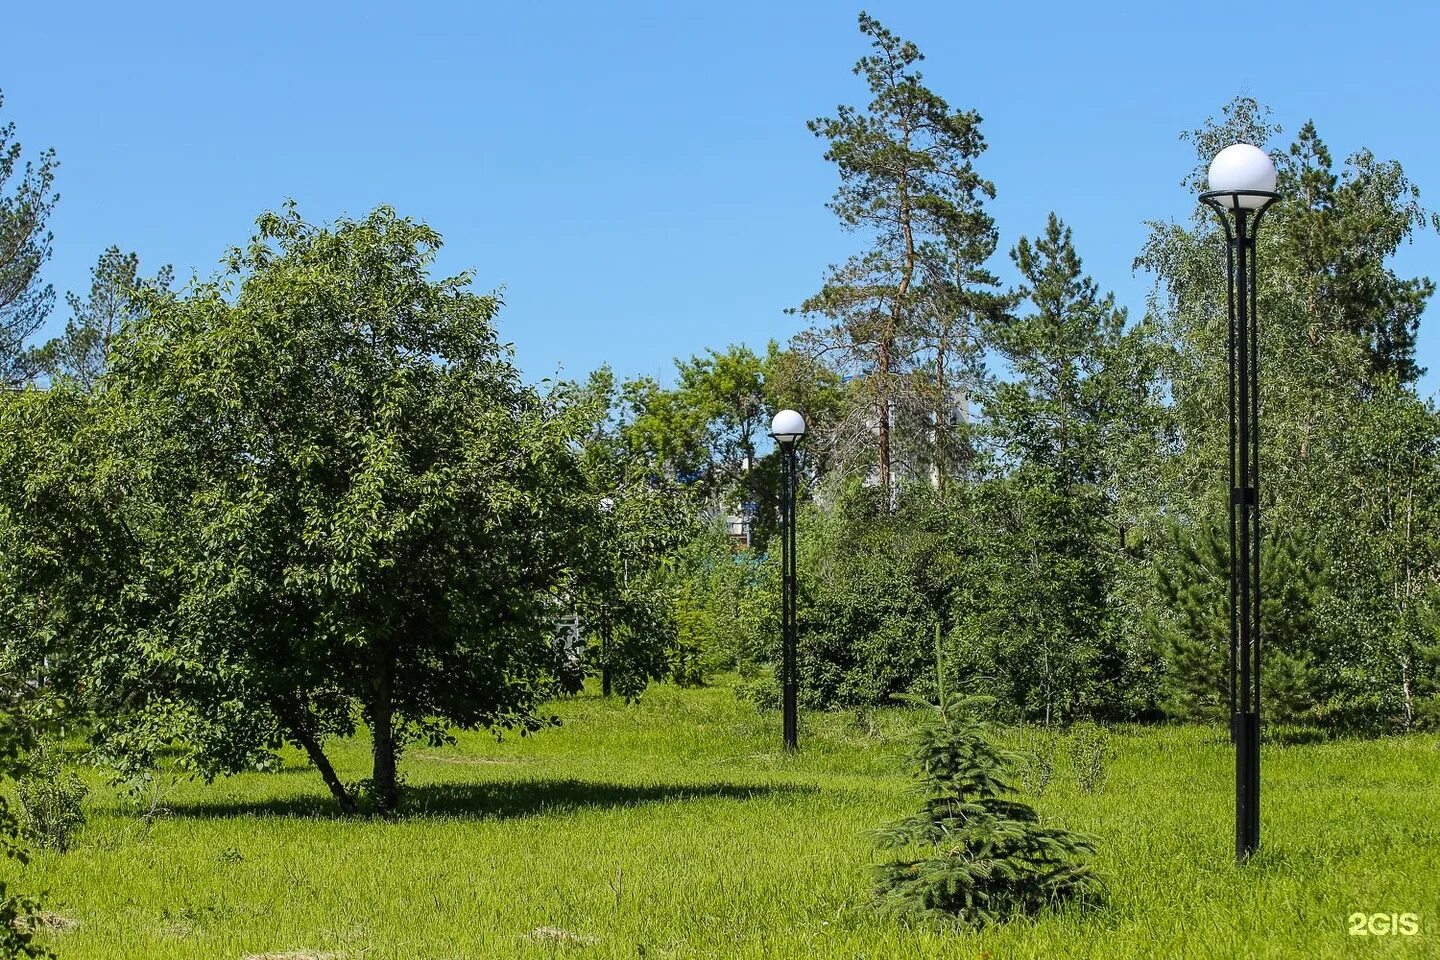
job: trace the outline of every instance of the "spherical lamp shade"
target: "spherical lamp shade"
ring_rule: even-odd
[[[1274,194],[1276,186],[1276,170],[1268,154],[1259,148],[1248,144],[1236,144],[1222,150],[1211,162],[1208,173],[1209,191],[1261,191]],[[1223,206],[1253,209],[1261,206],[1266,198],[1254,195],[1216,198]]]
[[[805,420],[799,413],[793,410],[786,409],[778,412],[772,420],[771,429],[771,436],[782,445],[788,445],[796,442],[805,434],[806,428]]]

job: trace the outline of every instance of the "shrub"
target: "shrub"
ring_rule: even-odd
[[[33,754],[29,772],[19,780],[17,792],[25,831],[35,844],[63,852],[69,849],[75,835],[83,826],[86,819],[82,804],[90,790],[73,771],[63,771],[57,751],[44,745]]]
[[[12,871],[8,867],[0,878],[0,958],[52,956],[49,952],[33,941],[40,914],[39,904],[32,898],[13,889],[6,878]],[[24,749],[30,741],[29,725],[0,705],[0,781],[23,771]],[[28,862],[28,853],[22,844],[22,826],[7,796],[8,791],[0,791],[0,863],[9,860],[22,865]]]
[[[1053,778],[1059,739],[1052,731],[1046,729],[1039,732],[1028,730],[1022,732],[1022,752],[1020,760],[1020,778],[1026,790],[1037,796],[1042,796]]]
[[[1071,728],[1069,742],[1069,759],[1078,785],[1083,792],[1095,792],[1103,789],[1108,776],[1108,768],[1115,754],[1108,731],[1093,722],[1086,721],[1076,724]]]

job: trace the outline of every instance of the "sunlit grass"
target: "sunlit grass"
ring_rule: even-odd
[[[63,958],[228,958],[295,951],[349,958],[593,957],[1106,958],[1440,956],[1440,736],[1264,748],[1264,849],[1242,870],[1233,864],[1233,755],[1221,729],[1134,729],[1116,735],[1118,754],[1103,793],[1082,794],[1061,759],[1056,780],[1036,803],[1044,815],[1099,838],[1098,868],[1112,889],[1110,904],[1091,914],[1062,913],[977,933],[902,926],[867,910],[875,826],[910,811],[916,801],[896,764],[904,735],[919,715],[887,710],[866,721],[844,713],[805,717],[799,756],[779,751],[779,719],[738,701],[729,688],[683,691],[662,686],[633,706],[588,696],[554,705],[565,725],[525,739],[467,735],[452,749],[413,749],[405,761],[412,812],[392,822],[338,818],[319,779],[294,756],[280,774],[242,776],[210,786],[185,784],[164,802],[170,811],[147,826],[108,788],[96,787],[87,828],[72,853],[38,853],[22,882],[46,893],[46,906],[80,925],[48,940]],[[1349,913],[1418,913],[1419,935],[1362,936],[1346,933]],[[365,776],[366,744],[356,742],[336,753],[343,777]]]

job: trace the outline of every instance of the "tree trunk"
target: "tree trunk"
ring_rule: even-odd
[[[879,389],[877,403],[878,445],[880,481],[888,509],[892,508],[891,488],[890,393],[891,342],[887,339],[881,342],[877,367]]]
[[[358,813],[358,805],[339,778],[330,762],[317,742],[307,737],[303,745],[310,759],[319,770],[328,788],[344,813],[353,816]]]
[[[348,815],[358,814],[358,808],[354,798],[350,795],[339,778],[316,738],[297,723],[291,733],[292,738],[305,750],[310,761],[315,765],[342,811]]]
[[[932,484],[943,500],[945,495],[947,475],[950,465],[948,458],[950,436],[949,413],[950,393],[946,379],[946,364],[948,345],[942,319],[936,347],[936,399],[934,412],[935,420],[933,447],[934,462],[932,466],[933,473]]]
[[[393,664],[387,652],[378,666],[374,684],[375,697],[371,712],[373,751],[372,779],[376,808],[381,813],[393,812],[398,807],[397,756],[393,717]]]

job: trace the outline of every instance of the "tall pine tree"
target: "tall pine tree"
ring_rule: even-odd
[[[941,408],[935,431],[945,430],[952,392],[948,372],[965,366],[955,353],[974,348],[974,342],[953,327],[966,312],[987,307],[982,292],[996,282],[984,266],[997,243],[993,222],[982,203],[994,196],[994,186],[978,174],[972,163],[985,148],[978,113],[954,109],[926,85],[916,65],[924,58],[918,48],[862,12],[858,27],[872,42],[873,52],[856,63],[854,72],[865,79],[873,98],[865,109],[840,105],[835,116],[811,120],[808,129],[828,143],[825,158],[835,163],[841,183],[829,206],[846,229],[862,235],[866,248],[829,270],[822,290],[802,303],[802,312],[829,320],[804,338],[814,353],[825,353],[855,377],[857,404],[839,426],[841,444],[868,447],[873,434],[876,480],[888,491],[900,468],[893,428],[897,412],[909,407]],[[909,375],[927,346],[933,352],[932,375],[927,379],[936,391],[915,389],[916,379]]]
[[[1125,714],[1133,655],[1114,602],[1125,529],[1122,508],[1129,456],[1135,443],[1153,430],[1154,400],[1145,329],[1127,329],[1126,313],[1085,274],[1069,228],[1052,212],[1042,236],[1021,239],[1010,254],[1024,281],[1018,293],[1029,308],[1005,315],[990,327],[990,344],[1008,364],[1011,376],[998,380],[985,403],[989,434],[1002,475],[992,486],[996,509],[990,512],[1015,547],[992,579],[996,602],[983,605],[990,621],[975,632],[986,643],[1007,648],[993,651],[999,661],[1037,665],[1014,674],[1012,694],[1025,712],[1047,722],[1080,713]]]
[[[40,268],[50,256],[53,238],[46,225],[58,197],[53,191],[54,173],[57,164],[53,150],[45,150],[30,160],[24,159],[14,123],[0,125],[0,386],[19,386],[32,376],[24,343],[42,326],[53,304],[54,290],[40,279]],[[0,91],[0,109],[5,103]]]

